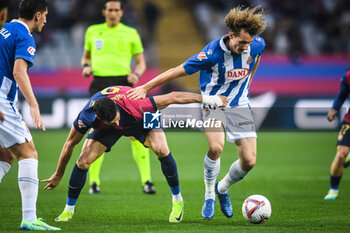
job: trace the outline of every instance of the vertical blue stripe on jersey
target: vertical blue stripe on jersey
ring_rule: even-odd
[[[226,91],[222,94],[221,95],[225,96],[229,96],[229,95],[233,89],[234,88],[238,85],[239,81],[233,81],[233,83],[232,81]],[[233,66],[234,69],[241,68],[242,68],[242,65],[241,56],[236,56],[236,58],[235,56],[233,60],[234,64],[234,68]]]
[[[231,82],[229,86],[225,92],[220,95],[226,96],[229,96],[230,92],[231,94],[232,89],[236,87],[238,85],[239,81],[233,81],[235,82]]]
[[[15,114],[16,112],[16,111],[14,107],[12,102],[10,102],[10,105],[14,112]]]
[[[233,57],[234,65],[234,69],[241,68],[242,68],[242,56],[240,55],[236,55]]]
[[[243,83],[239,89],[239,91],[233,100],[231,101],[230,106],[233,107],[237,106],[240,98],[242,94],[243,90],[244,91],[246,84],[249,80],[249,78],[246,78],[246,79]]]
[[[218,62],[218,76],[217,85],[216,83],[210,92],[209,95],[216,95],[216,94],[220,88],[225,82],[225,76],[226,68],[222,68],[225,66],[223,66],[224,60],[224,56],[221,56]]]
[[[241,86],[238,93],[237,94],[231,102],[230,105],[232,107],[237,106],[240,98],[245,87],[247,80],[250,80],[247,78],[246,80]],[[234,67],[235,69],[240,68],[242,68],[242,57],[243,56],[239,55],[234,58]],[[236,86],[238,85],[239,81],[236,81]]]
[[[212,77],[212,73],[205,70],[201,70],[200,73],[199,81],[200,89],[203,92],[205,92],[206,87],[210,82]]]
[[[14,101],[16,94],[17,91],[16,82],[12,82],[10,90],[7,96],[7,99],[11,101]]]

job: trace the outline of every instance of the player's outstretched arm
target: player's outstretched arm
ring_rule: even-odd
[[[174,79],[187,75],[187,73],[184,68],[182,64],[178,66],[170,69],[157,76],[145,84],[141,86],[135,88],[128,91],[128,98],[133,99],[141,99],[145,98],[147,93],[154,88],[161,85],[166,83]]]
[[[5,118],[4,117],[1,111],[0,112],[0,122],[4,121]]]
[[[168,105],[173,104],[177,104],[198,103],[202,103],[210,105],[214,105],[218,107],[222,108],[226,106],[228,102],[227,98],[224,96],[203,96],[199,94],[187,92],[172,92],[168,94],[155,96],[153,97],[158,109],[163,109],[167,107]]]
[[[30,110],[33,122],[36,128],[42,128],[45,132],[45,126],[43,122],[42,121],[40,113],[39,106],[34,94],[27,71],[28,65],[26,61],[22,59],[16,59],[14,65],[13,74],[16,81],[19,87],[19,88],[27,101],[30,107]]]
[[[44,187],[44,190],[51,190],[58,186],[64,174],[67,165],[70,159],[73,152],[74,147],[81,141],[84,135],[80,133],[72,126],[71,130],[64,145],[60,154],[56,170],[52,176],[48,179],[43,180],[40,182],[45,182],[49,183]]]

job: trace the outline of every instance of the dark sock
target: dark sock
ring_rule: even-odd
[[[75,205],[81,191],[85,184],[86,179],[88,170],[85,170],[78,168],[76,164],[75,165],[71,174],[70,180],[69,183],[69,188],[68,192],[67,205]]]
[[[342,176],[330,176],[330,188],[333,189],[338,189],[340,181]]]
[[[171,191],[173,195],[176,195],[180,193],[180,189],[178,176],[177,167],[176,163],[171,153],[171,151],[168,156],[160,158],[159,159],[160,163],[161,161],[161,165],[162,171],[167,181]]]

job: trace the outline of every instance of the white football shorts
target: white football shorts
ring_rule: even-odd
[[[212,106],[204,105],[202,109],[202,120],[205,121],[211,119],[215,119],[222,122],[226,132],[226,140],[233,143],[237,140],[243,138],[256,138],[257,136],[252,112],[249,106],[245,105],[232,108],[219,109]]]
[[[31,141],[32,137],[28,128],[17,108],[17,107],[10,102],[2,99],[0,101],[0,110],[4,116],[5,120],[2,122],[0,122],[0,145],[5,148],[11,147],[16,144],[21,144],[27,141]]]

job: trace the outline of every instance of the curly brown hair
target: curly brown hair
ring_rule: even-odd
[[[238,6],[238,7],[231,9],[229,13],[226,16],[224,21],[226,25],[229,29],[235,36],[238,36],[242,29],[244,30],[252,36],[258,35],[264,31],[266,27],[266,21],[265,16],[261,7],[259,6],[252,8],[248,8],[250,7],[243,8],[242,6]]]

